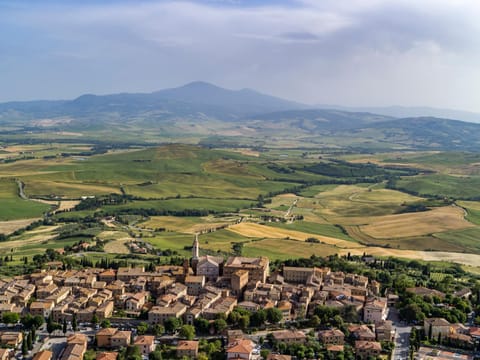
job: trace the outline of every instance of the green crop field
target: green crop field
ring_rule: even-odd
[[[478,198],[479,194],[478,190],[480,187],[480,177],[470,176],[454,176],[438,174],[433,174],[429,175],[423,175],[407,178],[403,178],[396,183],[396,188],[424,196],[449,197],[457,199],[463,199]]]
[[[467,229],[444,232],[442,233],[434,234],[434,236],[444,241],[456,246],[461,246],[465,252],[474,253],[480,253],[480,227],[475,227]]]
[[[52,208],[48,205],[33,201],[21,199],[18,195],[18,187],[16,183],[13,179],[0,179],[0,197],[1,201],[0,210],[0,221],[4,221],[18,219],[25,219],[39,217],[45,212]]]
[[[351,237],[344,231],[342,229],[340,225],[335,226],[331,224],[321,224],[312,222],[304,221],[296,221],[292,223],[271,223],[270,226],[277,227],[285,229],[294,230],[307,233],[316,234],[340,239],[356,241]]]
[[[115,242],[104,247],[110,252],[129,252],[123,244],[130,237],[139,236],[160,250],[175,250],[181,255],[189,256],[194,232],[201,232],[200,243],[203,253],[231,254],[233,243],[243,242],[243,256],[264,255],[276,259],[338,253],[370,251],[377,254],[422,257],[421,249],[480,254],[477,238],[480,229],[480,201],[458,201],[459,207],[449,206],[449,201],[430,199],[430,195],[475,198],[480,180],[474,170],[477,157],[471,154],[423,153],[406,153],[342,156],[357,163],[330,160],[334,155],[313,151],[280,148],[257,151],[253,149],[214,150],[190,145],[171,145],[147,148],[126,148],[95,155],[75,155],[93,149],[89,144],[53,144],[6,146],[1,157],[17,156],[17,161],[0,163],[3,178],[0,182],[0,195],[3,205],[0,211],[0,220],[38,218],[52,208],[49,204],[19,199],[16,178],[24,182],[26,196],[52,199],[52,195],[76,200],[76,205],[82,196],[96,196],[89,206],[87,200],[80,203],[81,210],[70,210],[50,216],[60,230],[66,222],[88,222],[90,226],[104,232],[92,234],[102,239],[115,238]],[[30,257],[49,248],[61,248],[80,239],[73,236],[61,241],[53,240],[57,232],[53,230],[37,233],[33,230],[10,238],[5,244],[15,249],[16,261],[22,256]],[[411,167],[417,166],[435,171],[408,176],[411,172],[383,169],[374,164],[388,164],[394,162]],[[387,186],[390,176],[395,176],[398,191]],[[304,239],[318,236],[323,243],[307,243]],[[4,228],[20,228],[20,224],[3,223]],[[428,212],[407,212],[418,207]],[[415,196],[402,191],[424,194]],[[26,159],[26,154],[35,158]]]

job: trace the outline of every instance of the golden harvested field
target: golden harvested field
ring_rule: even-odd
[[[32,181],[27,183],[26,190],[27,195],[31,194],[40,195],[46,195],[53,194],[61,196],[76,197],[98,195],[113,193],[121,194],[121,192],[119,187],[110,186],[101,184],[90,184],[78,182],[67,182],[45,181]]]
[[[126,245],[129,241],[133,240],[127,233],[119,231],[102,231],[97,237],[102,240],[108,240],[104,247],[105,252],[109,253],[126,254],[130,252]]]
[[[70,210],[74,208],[74,207],[80,203],[80,201],[60,201],[59,207],[57,210],[57,211]]]
[[[48,240],[52,239],[57,236],[57,234],[53,234],[50,232],[46,232],[44,233],[40,233],[36,235],[24,239],[18,240],[14,240],[3,242],[2,243],[2,249],[9,249],[7,250],[21,248],[28,245],[41,243]]]
[[[362,191],[352,195],[350,199],[355,202],[381,202],[394,203],[413,202],[422,200],[422,198],[414,196],[408,194],[393,190],[387,189],[377,189],[370,191]]]
[[[192,217],[159,216],[152,216],[149,220],[138,225],[140,227],[150,229],[164,228],[168,231],[173,231],[177,232],[193,234],[197,232],[201,232],[227,225],[236,220],[236,218],[221,218],[221,219],[210,216],[198,218]]]
[[[362,245],[349,241],[313,234],[297,231],[272,227],[255,223],[249,223],[245,222],[228,227],[230,231],[234,232],[246,237],[278,239],[287,238],[302,241],[304,241],[308,238],[313,237],[318,239],[323,243],[342,248],[349,248],[362,247]]]
[[[369,236],[379,239],[398,238],[412,237],[453,230],[463,229],[475,226],[464,219],[464,212],[462,208],[451,206],[446,206],[423,212],[389,215],[375,218],[372,222],[367,225],[361,226],[360,230]]]
[[[78,200],[68,200],[60,201],[50,200],[36,199],[32,199],[30,200],[34,201],[54,206],[58,206],[58,207],[55,211],[55,212],[69,210],[73,209],[74,207],[80,203],[80,201]]]
[[[338,222],[337,218],[348,217],[346,218],[362,216],[365,214],[372,216],[380,216],[393,214],[400,209],[402,204],[406,202],[414,202],[421,199],[398,191],[379,188],[375,185],[339,185],[334,188],[319,192],[312,198],[301,198],[297,205],[297,209],[311,209],[314,213],[323,217],[328,221],[343,224],[343,222]],[[344,224],[351,224],[348,221]]]
[[[104,247],[105,252],[107,253],[122,254],[126,254],[130,253],[130,252],[126,245],[130,240],[133,240],[130,238],[122,238],[120,239],[112,240],[106,243]]]
[[[246,256],[267,256],[276,259],[287,259],[297,257],[302,257],[307,258],[314,254],[317,256],[327,256],[332,255],[338,252],[338,249],[331,245],[319,244],[300,242],[295,240],[277,239],[264,239],[266,240],[254,241],[245,244],[243,250]]]
[[[40,220],[40,218],[34,218],[30,219],[13,220],[9,221],[1,221],[0,224],[0,233],[5,234],[9,234],[17,230],[25,227],[29,225],[35,221]]]
[[[346,255],[349,251],[351,255],[362,255],[364,250],[367,254],[376,256],[389,257],[389,256],[428,261],[444,261],[462,264],[469,266],[476,267],[480,264],[480,255],[476,254],[468,254],[455,252],[433,251],[424,251],[404,250],[390,249],[375,247],[364,247],[366,248],[350,249],[342,249],[339,253],[339,255]]]

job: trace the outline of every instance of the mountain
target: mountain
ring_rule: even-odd
[[[466,122],[455,120],[431,117],[416,117],[410,118],[397,119],[376,123],[372,126],[363,128],[362,131],[372,131],[381,132],[384,137],[384,141],[395,142],[401,144],[408,145],[413,148],[440,149],[444,150],[479,151],[480,147],[480,124]]]
[[[234,90],[229,90],[204,82],[193,82],[183,86],[175,88],[158,91],[152,94],[159,99],[166,99],[201,105],[217,106],[225,109],[229,109],[232,113],[243,116],[276,111],[305,108],[308,106],[306,105],[263,94],[250,89]]]
[[[319,108],[332,109],[353,112],[368,112],[388,116],[399,118],[430,117],[453,119],[470,122],[480,123],[480,114],[472,112],[451,109],[447,109],[426,107],[413,107],[399,106],[377,107],[351,107],[331,105],[318,105]]]
[[[105,95],[86,94],[72,100],[16,102],[0,104],[0,141],[30,141],[37,136],[42,142],[45,138],[63,141],[74,141],[81,135],[83,140],[92,139],[99,142],[131,141],[137,143],[154,143],[160,141],[196,141],[213,146],[245,146],[262,144],[349,149],[359,149],[366,151],[408,150],[412,149],[480,151],[480,124],[429,116],[400,118],[364,111],[347,111],[339,109],[312,109],[305,105],[263,94],[248,89],[229,90],[204,82],[194,82],[184,86],[147,93],[124,93]]]
[[[304,110],[291,110],[262,114],[251,117],[252,120],[258,120],[264,122],[273,122],[279,124],[284,124],[288,122],[291,126],[309,131],[335,131],[356,128],[380,122],[395,119],[392,117],[364,112],[349,112],[337,110],[321,109],[308,109]]]
[[[259,113],[293,109],[305,108],[305,105],[260,93],[249,89],[237,90],[229,90],[204,82],[194,82],[180,87],[162,90],[151,93],[124,93],[108,95],[95,95],[89,94],[83,95],[73,100],[61,101],[45,101],[13,102],[0,104],[0,120],[14,115],[16,119],[30,120],[35,118],[56,117],[60,116],[74,118],[81,118],[109,114],[113,114],[117,117],[149,116],[161,114],[161,118],[187,117],[204,116],[224,120],[232,120]]]

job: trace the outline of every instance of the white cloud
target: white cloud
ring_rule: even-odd
[[[290,4],[253,6],[246,2],[185,2],[181,1],[100,3],[57,2],[46,5],[14,6],[0,12],[0,51],[13,58],[24,55],[29,58],[3,65],[10,74],[0,86],[0,99],[14,95],[18,98],[48,96],[57,98],[60,90],[69,97],[85,92],[136,91],[151,90],[201,79],[232,88],[250,87],[302,101],[328,103],[387,105],[391,104],[449,106],[480,111],[475,94],[480,92],[479,71],[475,65],[480,59],[480,2],[473,0],[321,0],[298,0]],[[24,34],[23,48],[1,45],[4,40],[15,38],[14,30]],[[47,90],[31,82],[31,78],[52,84]],[[11,91],[13,83],[23,86],[16,92]]]

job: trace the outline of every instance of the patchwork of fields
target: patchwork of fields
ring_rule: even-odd
[[[89,219],[97,223],[99,230],[94,237],[105,242],[105,254],[129,254],[126,243],[135,237],[140,237],[159,250],[172,250],[181,255],[189,255],[193,234],[200,233],[201,250],[210,253],[232,254],[234,244],[242,243],[242,254],[248,256],[265,255],[275,259],[341,254],[371,254],[381,256],[396,256],[435,261],[453,261],[475,266],[480,265],[480,202],[475,199],[480,183],[478,156],[436,153],[412,154],[403,153],[362,156],[351,155],[348,159],[360,164],[366,162],[392,166],[419,167],[429,171],[399,176],[396,170],[384,177],[385,170],[368,167],[373,176],[355,176],[358,165],[345,172],[348,163],[319,162],[318,156],[306,156],[300,151],[275,151],[264,153],[246,149],[233,151],[213,150],[184,145],[175,145],[143,149],[130,149],[91,156],[58,156],[60,152],[80,153],[92,148],[86,144],[64,145],[53,144],[50,148],[45,146],[5,147],[2,159],[24,156],[26,151],[33,157],[0,164],[2,176],[0,180],[0,233],[7,235],[26,227],[56,207],[57,214],[52,217],[56,224],[22,232],[7,239],[0,253],[13,252],[18,261],[20,256],[32,256],[49,248],[62,248],[86,238],[74,235],[59,239],[57,230],[65,221]],[[24,191],[28,199],[20,199],[17,179],[25,184]],[[81,200],[89,197],[102,200],[89,206]],[[327,175],[336,165],[341,176]]]

